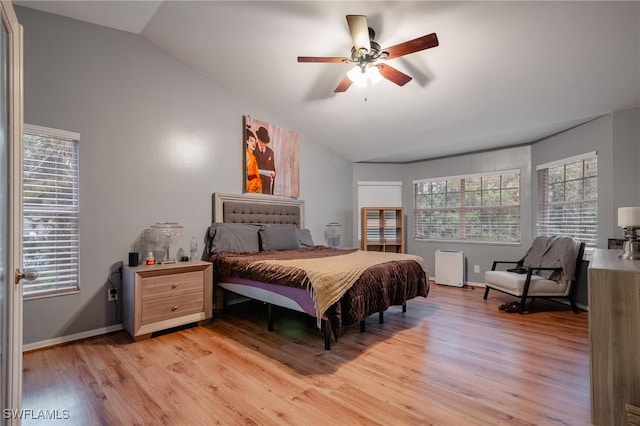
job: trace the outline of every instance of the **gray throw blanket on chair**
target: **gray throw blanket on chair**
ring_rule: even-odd
[[[576,255],[575,249],[576,245],[573,238],[564,236],[538,236],[534,240],[531,246],[521,261],[524,268],[533,267],[541,267],[556,268],[561,267],[564,273],[565,280],[573,280],[575,277]],[[556,271],[549,271],[541,270],[536,274],[547,279],[556,280],[560,278],[560,274]]]

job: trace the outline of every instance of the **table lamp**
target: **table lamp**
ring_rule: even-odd
[[[332,222],[326,225],[325,232],[325,242],[328,247],[339,248],[341,243],[341,225],[336,222]]]
[[[176,259],[171,259],[169,254],[170,246],[174,244],[183,237],[183,227],[173,222],[159,222],[151,226],[151,240],[156,243],[161,245],[165,250],[165,258],[159,263],[175,263]]]
[[[640,259],[640,242],[638,239],[638,229],[640,229],[640,207],[620,207],[618,210],[618,226],[624,228],[624,238],[623,251],[618,256],[619,259],[630,260],[635,260]]]

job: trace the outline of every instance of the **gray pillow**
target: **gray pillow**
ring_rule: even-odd
[[[210,244],[209,253],[232,252],[259,252],[259,239],[258,232],[261,225],[254,224],[232,223],[213,223],[209,229],[209,234]]]
[[[296,228],[296,230],[299,242],[300,247],[310,247],[314,246],[314,244],[309,229],[300,229]]]
[[[297,228],[293,226],[263,226],[259,231],[261,249],[265,251],[280,250],[291,250],[300,248],[300,245],[297,232]]]

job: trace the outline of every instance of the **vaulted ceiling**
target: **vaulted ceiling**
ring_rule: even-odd
[[[330,148],[350,161],[406,162],[533,142],[616,110],[640,106],[640,2],[567,2],[345,1],[26,1],[16,4],[134,33],[163,49],[234,93],[280,118],[280,124]],[[297,63],[297,56],[349,56],[353,44],[345,18],[347,14],[365,14],[382,48],[434,32],[438,35],[440,46],[387,61],[390,65],[414,78],[402,88],[386,80],[367,88],[351,87],[347,92],[335,94],[334,89],[353,65],[328,63]]]

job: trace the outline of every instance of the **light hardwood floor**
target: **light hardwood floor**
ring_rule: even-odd
[[[125,425],[145,424],[192,425],[232,424],[323,425],[361,424],[416,425],[590,425],[588,313],[575,314],[567,307],[552,302],[536,301],[538,312],[522,315],[502,312],[496,308],[511,297],[492,291],[486,301],[482,299],[483,289],[446,287],[432,284],[429,297],[409,301],[406,313],[393,306],[385,314],[385,324],[378,324],[377,314],[366,320],[367,331],[360,334],[358,325],[349,327],[330,351],[323,350],[323,337],[315,327],[315,319],[291,311],[275,310],[274,332],[267,332],[265,307],[258,304],[231,307],[235,311],[215,316],[210,325],[179,330],[136,343],[123,331],[24,355],[23,408],[34,410],[68,410],[69,419],[47,423],[27,420],[22,424]]]

